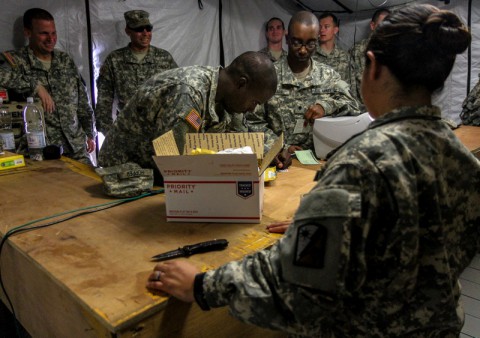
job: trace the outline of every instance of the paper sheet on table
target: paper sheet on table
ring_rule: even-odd
[[[301,163],[305,165],[312,164],[317,164],[319,163],[317,159],[316,159],[312,150],[302,150],[300,151],[295,151],[295,154],[297,158],[300,162]]]

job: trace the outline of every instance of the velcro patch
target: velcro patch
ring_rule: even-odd
[[[352,224],[361,217],[361,196],[355,187],[343,186],[314,189],[302,199],[301,203],[294,217],[294,222],[289,228],[285,236],[286,240],[282,241],[279,246],[282,275],[285,280],[291,283],[328,292],[337,292],[344,284],[343,278],[344,270],[349,258],[351,231]]]
[[[192,109],[188,114],[185,119],[187,122],[188,123],[197,131],[199,130],[201,126],[203,121],[199,113],[194,109]]]
[[[295,252],[294,265],[319,269],[325,268],[325,255],[327,236],[327,231],[325,227],[319,224],[305,224],[307,225],[300,226],[298,230],[298,234],[296,238],[296,248]]]
[[[130,169],[132,170],[123,171],[119,173],[118,174],[118,178],[121,179],[127,179],[135,177],[139,177],[146,176],[146,177],[151,176],[152,172],[152,170],[150,169]]]

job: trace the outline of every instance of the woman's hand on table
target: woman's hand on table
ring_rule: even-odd
[[[154,271],[149,275],[146,287],[152,290],[162,291],[171,295],[185,302],[194,302],[194,281],[196,274],[200,273],[200,270],[192,264],[183,260],[173,260],[171,261],[163,262],[159,263],[154,267]]]

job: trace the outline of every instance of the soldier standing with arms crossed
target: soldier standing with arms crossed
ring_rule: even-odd
[[[115,113],[115,118],[120,114],[128,101],[134,94],[140,85],[152,76],[166,70],[178,67],[170,53],[164,50],[151,45],[152,34],[153,26],[150,22],[148,12],[141,10],[134,10],[123,13],[126,21],[125,33],[130,37],[130,43],[125,47],[116,50],[109,54],[106,59],[100,70],[100,74],[97,80],[98,96],[95,111],[97,122],[97,129],[105,135],[111,127],[114,121],[112,114],[112,108]]]

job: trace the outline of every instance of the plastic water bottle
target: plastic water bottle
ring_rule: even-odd
[[[42,113],[34,103],[32,97],[27,97],[27,104],[24,109],[23,114],[25,126],[25,132],[27,139],[29,155],[31,159],[40,161],[43,160],[43,149],[46,145],[45,132],[44,125],[44,121]]]
[[[3,100],[4,99],[0,98],[0,143],[3,143],[3,149],[11,152],[15,152],[15,145],[14,134],[12,128],[12,114],[8,111],[6,107],[3,107]]]

